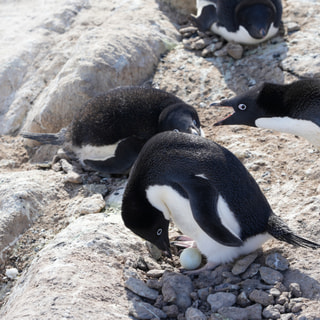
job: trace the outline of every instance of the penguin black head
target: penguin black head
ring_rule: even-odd
[[[136,200],[135,195],[130,194],[126,194],[123,196],[127,199],[122,204],[122,218],[126,226],[139,236],[157,246],[161,250],[168,256],[171,257],[170,245],[169,238],[168,230],[169,226],[169,220],[165,219],[162,213],[152,206],[148,203],[150,202],[144,201],[138,205]]]
[[[248,32],[252,38],[259,40],[265,38],[268,33],[271,23],[275,21],[276,15],[276,8],[272,2],[267,0],[257,0],[253,1],[251,0],[240,2],[235,11],[235,20],[238,25],[242,25]]]
[[[191,106],[184,103],[176,103],[164,109],[161,113],[159,117],[159,132],[166,131],[175,131],[189,133],[199,135],[204,135],[201,129],[200,122],[198,115],[195,109]]]
[[[269,83],[264,83],[263,85],[255,87],[244,93],[230,99],[223,100],[219,103],[213,103],[212,106],[231,107],[234,109],[234,113],[221,120],[214,124],[215,126],[222,125],[244,125],[256,127],[256,120],[263,117],[279,116],[284,115],[286,111],[283,104],[283,86]]]

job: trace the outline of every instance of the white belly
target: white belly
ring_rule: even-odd
[[[108,159],[112,157],[114,157],[116,149],[117,149],[118,145],[122,140],[121,140],[116,143],[111,145],[99,146],[85,145],[79,148],[80,147],[73,148],[81,163],[85,160],[90,160],[103,161]]]
[[[271,118],[258,118],[255,122],[256,126],[260,128],[270,129],[292,134],[300,136],[306,139],[310,142],[316,147],[320,147],[320,128],[316,124],[311,121],[307,120],[301,120],[295,119],[288,117],[273,117]]]
[[[209,262],[213,262],[218,264],[232,261],[234,259],[240,255],[249,253],[257,249],[267,240],[271,237],[269,234],[261,234],[251,238],[246,241],[242,247],[231,247],[222,245],[213,239],[199,227],[194,218],[191,209],[190,204],[188,199],[182,197],[179,193],[169,186],[154,185],[149,187],[146,192],[150,203],[164,214],[165,218],[169,220],[171,218],[182,233],[192,238],[196,243],[198,248],[207,258]],[[235,218],[233,213],[229,208],[223,198],[219,195],[218,206],[218,212],[223,225],[231,232],[237,236],[240,234],[240,227]]]
[[[232,41],[239,43],[252,45],[260,43],[272,37],[277,34],[278,30],[278,29],[274,27],[273,22],[271,25],[266,36],[262,39],[258,39],[252,38],[246,29],[242,26],[240,26],[238,31],[234,33],[229,32],[225,27],[224,27],[219,26],[218,28],[215,22],[211,27],[211,30],[215,33],[220,35],[229,42]]]

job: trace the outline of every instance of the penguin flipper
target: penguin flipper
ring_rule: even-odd
[[[208,5],[204,7],[203,6],[201,13],[198,17],[192,17],[192,18],[199,30],[203,32],[209,30],[212,24],[217,21],[217,18],[216,9],[214,5]]]
[[[242,245],[243,241],[222,224],[222,222],[217,211],[217,204],[219,196],[219,192],[210,184],[208,180],[199,176],[194,176],[180,184],[183,189],[187,192],[193,216],[196,221],[203,230],[211,237],[218,242],[226,246],[237,247]]]

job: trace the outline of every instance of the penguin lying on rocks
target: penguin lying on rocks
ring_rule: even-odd
[[[295,234],[278,216],[274,214],[268,202],[254,179],[239,160],[230,151],[210,140],[198,136],[172,132],[164,132],[156,135],[147,142],[141,151],[131,171],[122,201],[122,217],[126,226],[139,236],[151,242],[170,256],[168,229],[170,219],[186,235],[195,241],[197,247],[207,258],[208,264],[203,268],[211,269],[219,264],[229,262],[241,255],[249,253],[260,247],[264,242],[272,237],[296,246],[300,246],[315,249],[320,247],[317,243],[307,240]]]
[[[237,96],[233,98],[212,104],[216,106],[226,106],[234,108],[234,113],[222,120],[214,124],[215,126],[222,125],[245,125],[262,128],[276,130],[304,137],[316,147],[320,147],[320,80],[312,79],[295,81],[290,84],[279,84],[265,83],[251,89],[245,93]]]
[[[197,16],[194,20],[198,27],[202,31],[211,30],[215,33],[220,35],[227,40],[249,45],[259,43],[268,39],[276,35],[279,30],[282,13],[282,7],[281,0],[197,0]]]
[[[36,133],[22,133],[23,137],[36,140],[44,144],[62,145],[65,150],[74,153],[81,163],[105,174],[123,174],[128,172],[145,142],[152,136],[161,131],[172,130],[180,131],[192,134],[203,135],[198,115],[195,109],[174,95],[158,89],[138,87],[120,87],[90,100],[85,104],[68,128],[64,128],[56,134]]]

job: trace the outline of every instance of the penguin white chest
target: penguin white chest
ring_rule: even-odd
[[[232,32],[228,31],[225,27],[221,26],[219,26],[215,23],[211,25],[211,30],[215,33],[220,35],[228,41],[233,41],[239,43],[251,45],[257,44],[267,40],[277,34],[278,30],[278,29],[274,27],[273,23],[271,24],[267,34],[263,39],[256,39],[251,36],[248,31],[244,27],[240,25],[238,30],[236,32]]]
[[[89,160],[102,161],[106,160],[115,156],[115,153],[119,143],[124,140],[121,140],[116,143],[111,145],[96,146],[88,144],[89,145],[84,145],[80,147],[77,147],[73,148],[75,153],[76,153],[81,163],[85,160]]]
[[[232,247],[226,246],[216,241],[200,228],[193,216],[190,204],[189,199],[183,197],[175,190],[171,187],[166,185],[154,185],[147,188],[146,193],[148,201],[156,208],[163,213],[166,219],[172,219],[181,232],[192,238],[196,243],[199,250],[207,257],[208,261],[216,263],[222,263],[229,262],[238,256],[255,250],[270,237],[266,234],[254,236],[246,241],[242,247]],[[222,223],[228,230],[238,237],[239,237],[241,232],[239,223],[236,219],[234,214],[230,209],[223,197],[220,194],[217,204],[217,212]]]
[[[255,122],[256,126],[262,128],[275,130],[300,136],[306,139],[310,142],[316,147],[320,147],[320,127],[311,121],[308,120],[296,119],[288,117],[273,117],[267,118],[258,118]]]

